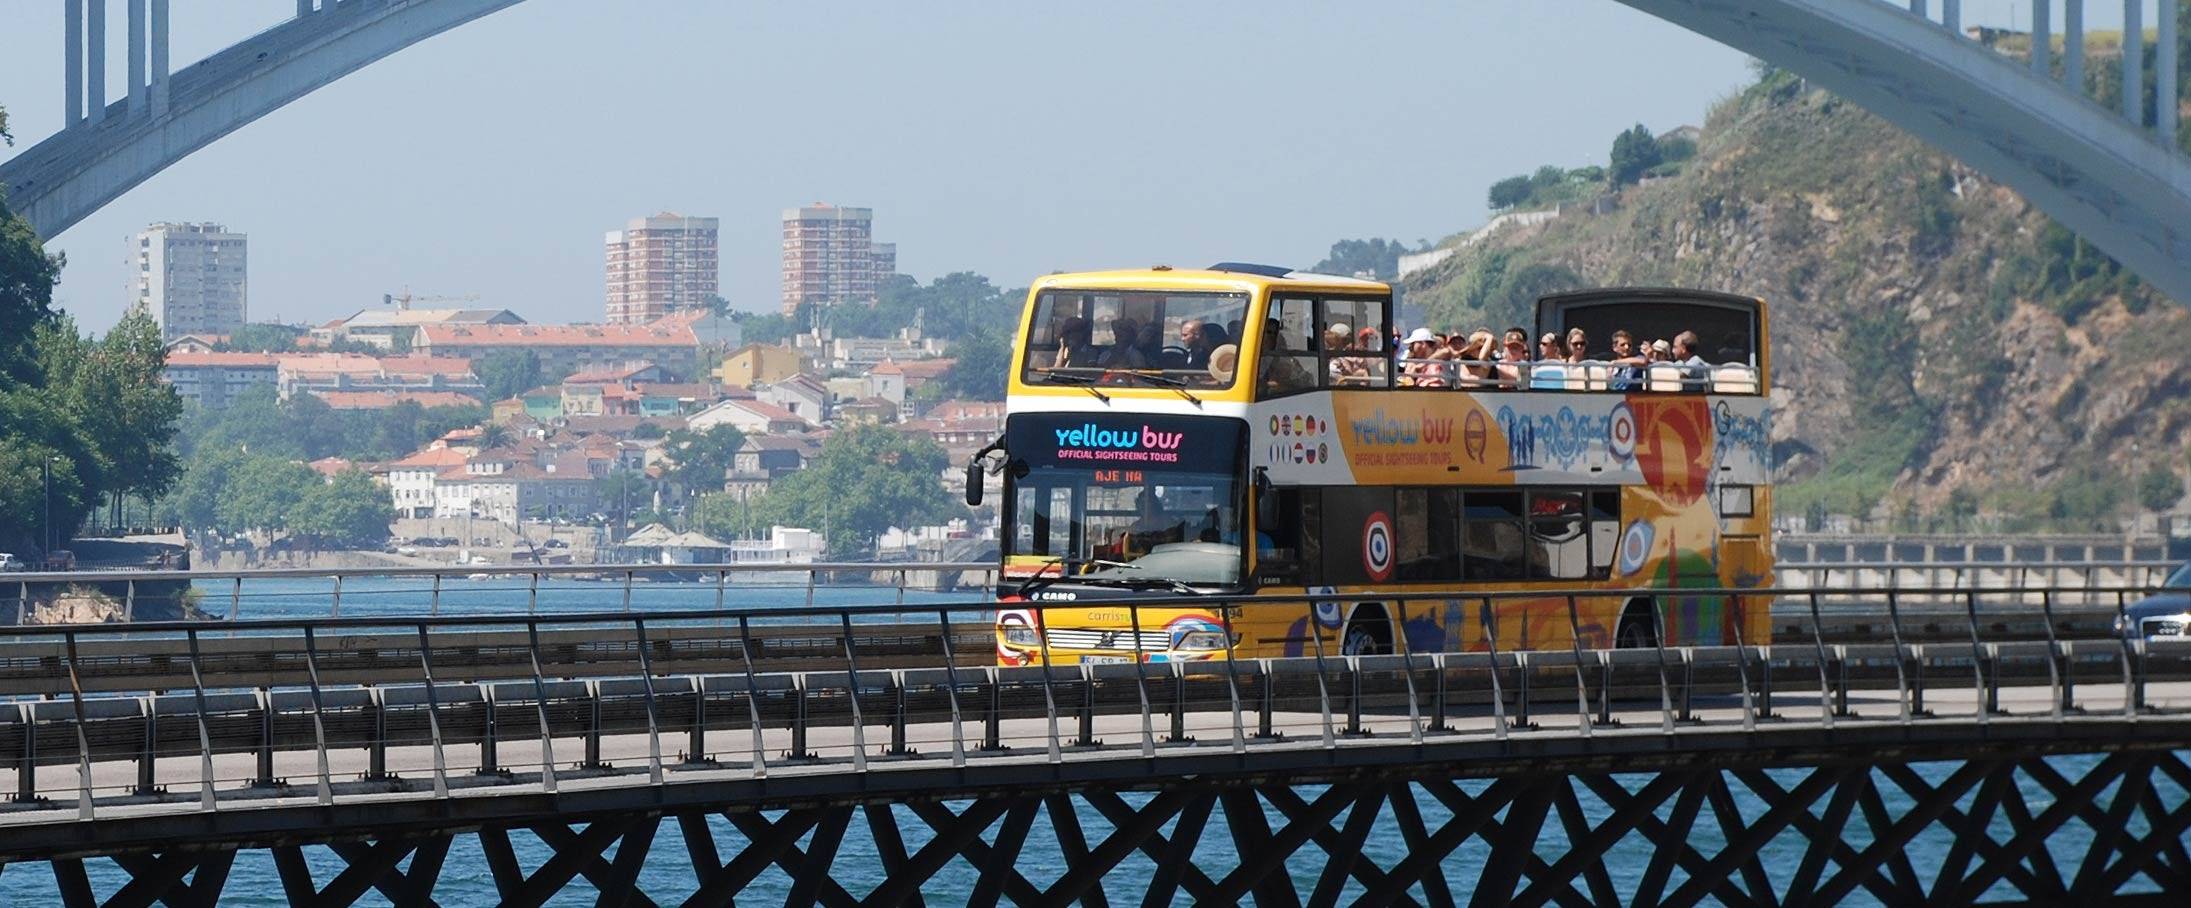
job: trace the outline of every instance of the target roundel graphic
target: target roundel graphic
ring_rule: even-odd
[[[1618,550],[1618,569],[1622,575],[1633,575],[1642,569],[1652,550],[1655,533],[1653,525],[1642,519],[1631,523],[1623,534]]]
[[[1375,511],[1368,516],[1363,526],[1362,551],[1363,565],[1370,579],[1377,582],[1389,580],[1392,576],[1394,564],[1394,551],[1391,518],[1383,511]]]
[[[1607,434],[1609,452],[1618,460],[1627,461],[1633,456],[1638,433],[1634,412],[1625,401],[1617,404],[1610,413]]]

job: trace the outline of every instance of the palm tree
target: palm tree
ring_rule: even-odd
[[[487,423],[481,427],[477,443],[480,450],[484,451],[506,446],[511,443],[512,437],[508,428],[504,425],[497,423]]]

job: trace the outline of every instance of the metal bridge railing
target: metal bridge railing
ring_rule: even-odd
[[[131,621],[141,614],[183,614],[185,601],[172,588],[179,583],[190,585],[187,603],[198,615],[236,620],[265,617],[342,617],[347,614],[533,613],[601,610],[604,600],[625,608],[661,605],[688,610],[720,605],[731,588],[750,600],[758,591],[773,593],[777,604],[822,605],[825,597],[843,601],[903,602],[911,595],[964,587],[992,589],[999,566],[994,561],[922,563],[704,564],[461,565],[351,569],[261,569],[226,571],[85,571],[0,574],[0,609],[11,607],[18,626],[37,620],[38,593],[75,587],[100,589],[120,607],[120,620]]]
[[[1233,658],[1240,636],[1195,662],[1176,649],[1117,664],[1074,664],[1045,645],[1035,665],[995,666],[994,603],[237,622],[249,636],[211,637],[203,624],[28,627],[0,649],[0,693],[37,696],[0,711],[0,744],[18,804],[0,810],[0,824],[94,817],[105,804],[156,802],[194,811],[278,794],[330,801],[359,794],[447,797],[470,793],[555,791],[557,786],[663,784],[683,779],[881,771],[903,764],[1140,759],[1216,748],[1236,754],[1556,736],[1757,732],[1883,722],[1969,730],[1995,722],[2074,723],[2080,714],[2142,715],[2191,707],[2175,683],[2191,679],[2191,643],[2110,633],[2073,639],[2061,632],[2050,594],[2036,589],[2046,621],[2037,638],[2001,639],[1984,629],[1985,590],[1963,592],[1967,622],[1959,635],[1922,627],[1890,592],[1877,631],[1856,641],[1829,641],[1821,608],[1807,635],[1718,647],[1670,644],[1676,615],[1701,603],[1723,604],[1739,637],[1745,610],[1768,605],[1758,590],[1652,590],[1652,645],[1622,650],[1587,649],[1578,641],[1610,635],[1585,625],[1583,604],[1609,593],[1587,590],[1382,597],[1403,630],[1395,653],[1341,654],[1322,635],[1300,633],[1284,658]],[[1247,597],[1188,597],[1123,605],[1134,624],[1162,626],[1152,609],[1206,608],[1228,627],[1247,603],[1300,610],[1299,628],[1318,626],[1316,603]],[[1562,623],[1577,643],[1553,650],[1525,649],[1525,623]],[[1772,595],[1806,605],[1849,590],[1772,590]],[[1011,603],[1041,620],[1064,604]]]

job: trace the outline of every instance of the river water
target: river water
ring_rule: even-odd
[[[623,583],[549,582],[533,593],[519,580],[445,581],[437,600],[429,582],[409,579],[346,582],[339,612],[346,617],[398,617],[438,612],[443,615],[619,611],[627,607]],[[226,582],[207,586],[201,607],[211,614],[258,618],[315,618],[331,614],[331,582],[271,579],[248,583],[238,598]],[[443,905],[486,905],[497,901],[496,889],[476,836],[458,836],[452,845],[433,895]],[[676,822],[664,819],[641,877],[641,889],[659,904],[676,904],[698,887]],[[269,851],[239,853],[220,904],[265,907],[287,904]],[[884,878],[865,819],[856,813],[841,846],[832,876],[858,899]],[[639,612],[716,608],[717,586],[707,583],[634,583],[628,607]],[[48,864],[23,863],[0,869],[0,900],[17,905],[57,904],[58,890]],[[1037,816],[1016,867],[1037,887],[1046,887],[1065,872],[1048,818]],[[1623,900],[1632,895],[1656,848],[1640,835],[1631,835],[1608,852],[1604,861]],[[1238,864],[1238,855],[1220,812],[1213,815],[1195,848],[1196,863],[1214,880]],[[805,605],[810,594],[804,587],[733,583],[721,601],[731,608]],[[957,858],[923,888],[931,905],[955,904],[968,899],[979,877],[971,865]],[[1802,860],[1804,841],[1789,831],[1763,849],[1763,864],[1777,891],[1783,891]],[[1381,812],[1361,855],[1384,869],[1394,867],[1408,852],[1388,809]],[[1104,881],[1112,902],[1136,901],[1155,869],[1152,859],[1136,852]],[[1905,850],[1920,877],[1929,880],[1953,842],[1935,826]],[[889,588],[829,587],[812,592],[815,605],[891,604],[900,594]],[[2063,872],[2074,873],[2092,831],[2074,821],[2047,842]],[[1487,846],[1473,838],[1443,864],[1451,880],[1473,881],[1487,856]],[[1311,844],[1293,856],[1287,867],[1303,895],[1313,890],[1324,867],[1324,853]],[[771,867],[738,897],[749,904],[780,902],[790,886],[788,875]],[[103,901],[128,880],[110,860],[86,861],[95,890]],[[305,849],[318,885],[325,886],[346,865],[322,845]],[[521,864],[529,874],[552,853],[527,831],[511,834]],[[1537,853],[1553,863],[1567,848],[1567,836],[1555,817],[1539,833]],[[745,840],[719,815],[710,820],[721,862],[730,861]],[[1724,840],[1707,812],[1688,836],[1708,859]],[[975,601],[979,594],[906,592],[903,600],[909,607]],[[898,824],[910,852],[932,837],[907,808],[899,807]],[[580,875],[549,904],[591,905],[598,893]],[[1746,820],[1756,821],[1766,806],[1732,779],[1729,785]],[[1093,811],[1083,810],[1080,821],[1092,847],[1114,828]],[[1433,833],[1449,815],[1427,792],[1416,798]],[[1890,782],[1877,779],[1889,813],[1899,815],[1910,803]],[[2052,759],[2056,768],[2074,781],[2097,756]],[[1843,838],[1859,851],[1871,842],[1867,825],[1854,816]],[[1578,785],[1584,813],[1594,824],[1612,810]],[[2179,804],[2191,794],[2158,775],[2154,784],[2166,804]],[[2053,801],[2044,788],[2026,781],[2024,794],[2035,814]],[[1795,769],[1770,772],[1785,789],[1795,787],[1808,771]],[[1936,783],[1955,769],[1952,764],[1919,765],[1921,775]],[[1651,777],[1637,774],[1618,778],[1633,793]],[[2008,823],[1997,818],[1992,831],[1999,842],[2010,837]],[[1666,891],[1675,892],[1688,876],[1676,868]],[[1879,904],[1860,888],[1847,904]],[[1285,818],[1266,807],[1271,829],[1283,829]],[[1364,891],[1351,880],[1341,902],[1350,902]],[[1138,809],[1151,796],[1131,792],[1123,798]],[[2126,891],[2158,891],[2141,876]],[[1461,786],[1474,795],[1490,784],[1471,780]],[[360,904],[387,904],[378,893],[368,892]],[[2002,883],[1989,896],[2008,897],[2015,891]],[[1298,794],[1312,801],[1321,789],[1303,786]],[[1672,813],[1671,800],[1656,812],[1663,821]],[[2143,830],[2143,815],[2132,818],[2133,831]],[[1823,812],[1823,797],[1811,809]]]

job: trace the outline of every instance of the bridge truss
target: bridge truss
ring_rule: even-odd
[[[1758,766],[1663,766],[1651,771],[1522,771],[1488,777],[1427,777],[1420,767],[1342,776],[1315,785],[1252,778],[1167,780],[1138,792],[1102,787],[991,790],[963,800],[839,801],[766,810],[716,806],[484,825],[472,830],[402,831],[326,843],[343,869],[317,881],[298,842],[269,847],[287,899],[297,905],[348,905],[372,891],[396,904],[428,904],[454,841],[475,838],[504,905],[538,905],[574,886],[596,890],[602,904],[653,905],[639,878],[649,859],[688,905],[729,904],[734,897],[782,897],[786,905],[920,904],[924,893],[941,904],[1108,905],[1114,900],[1225,905],[1450,904],[1575,905],[1834,904],[1859,892],[1886,904],[1967,904],[1982,900],[2082,904],[2140,896],[2163,905],[2191,896],[2191,858],[2183,845],[2191,823],[2191,770],[2180,751],[2132,750],[2081,759],[2008,754],[1931,763],[1839,761],[1799,769]],[[105,903],[214,903],[238,852],[216,846],[110,855],[127,880]],[[67,905],[97,905],[82,857],[51,860]],[[527,869],[512,841],[534,840],[551,857]],[[957,861],[973,873],[938,877]]]
[[[2047,590],[2038,592],[2036,633],[1983,621],[1977,592],[1930,593],[1966,616],[1952,631],[1895,590],[1869,642],[1826,642],[1816,597],[1780,590],[1783,611],[1811,620],[1770,645],[1502,652],[1496,595],[1401,597],[1395,611],[1483,622],[1487,647],[1371,655],[1001,668],[983,665],[991,604],[349,619],[19,628],[0,647],[0,693],[53,696],[0,713],[17,802],[0,807],[0,859],[16,879],[46,864],[65,904],[213,904],[239,864],[271,868],[295,904],[472,902],[488,896],[521,906],[591,894],[602,904],[794,904],[1173,904],[1781,904],[2131,901],[2179,904],[2191,891],[2191,644],[2110,634],[2064,616]],[[449,866],[486,867],[488,880],[446,878]],[[2119,603],[2124,591],[2075,590],[2075,598]],[[1740,597],[1757,591],[1683,590],[1683,595]]]

